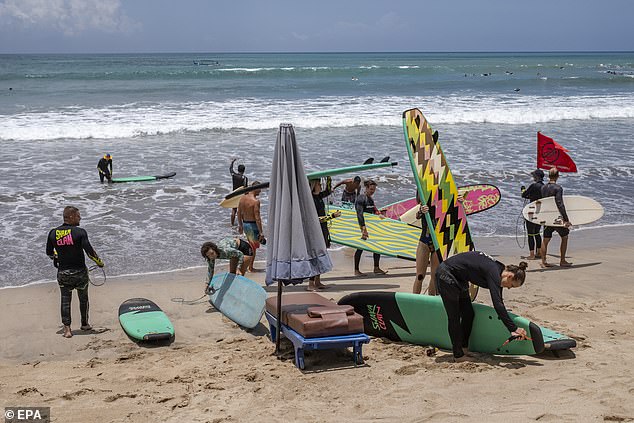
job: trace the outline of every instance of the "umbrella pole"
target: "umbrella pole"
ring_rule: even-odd
[[[276,336],[276,345],[275,352],[278,356],[280,352],[280,346],[281,324],[282,294],[282,281],[278,280],[277,303],[277,314],[276,319],[277,317]]]

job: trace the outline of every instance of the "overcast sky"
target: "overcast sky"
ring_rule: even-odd
[[[0,53],[79,53],[174,52],[254,52],[453,51],[634,51],[634,0],[319,0],[315,1],[287,0],[0,0]]]

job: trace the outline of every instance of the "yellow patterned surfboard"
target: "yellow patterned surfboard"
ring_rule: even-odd
[[[440,261],[456,254],[469,251],[475,249],[468,225],[465,210],[462,204],[458,199],[458,190],[440,145],[434,135],[431,127],[420,110],[411,108],[403,113],[403,125],[406,145],[419,195],[423,203],[429,207],[429,212],[425,216],[428,226],[435,229],[430,234]],[[470,296],[473,301],[476,297],[478,292],[478,286],[470,284]]]
[[[406,144],[419,195],[428,206],[430,210],[426,217],[429,227],[433,227],[435,231],[430,231],[437,252],[441,261],[458,253],[474,250],[474,245],[470,234],[464,207],[458,200],[458,191],[454,180],[439,142],[434,140],[431,127],[421,112],[417,108],[403,112],[403,125]]]
[[[330,206],[329,211],[341,210],[341,216],[330,220],[329,228],[331,241],[335,243],[384,255],[411,260],[415,260],[417,246],[421,230],[403,222],[387,218],[382,219],[377,215],[365,213],[364,216],[369,237],[365,240],[361,239],[361,233],[355,210]]]

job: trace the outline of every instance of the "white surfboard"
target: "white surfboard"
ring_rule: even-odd
[[[564,204],[569,220],[572,225],[580,225],[590,223],[598,220],[604,215],[604,208],[595,200],[591,198],[577,195],[563,195]],[[533,223],[545,226],[558,227],[563,227],[564,223],[560,213],[555,202],[555,197],[547,197],[535,201],[525,206],[522,212],[525,219]]]

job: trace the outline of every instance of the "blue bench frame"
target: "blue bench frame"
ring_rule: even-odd
[[[304,370],[305,366],[304,359],[304,351],[312,350],[339,349],[353,347],[353,359],[355,366],[363,364],[362,348],[363,344],[370,342],[370,337],[364,333],[360,333],[347,335],[326,337],[306,338],[286,325],[282,324],[280,332],[284,336],[291,341],[294,347],[295,359],[295,364],[299,369]],[[277,322],[276,318],[267,311],[265,315],[269,323],[272,343],[276,341],[276,332]]]

